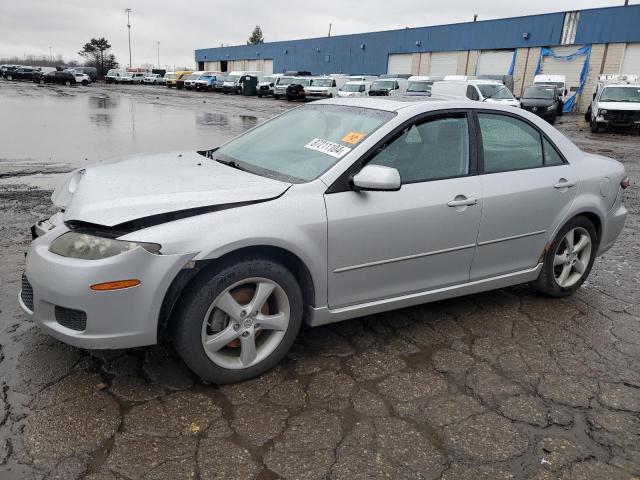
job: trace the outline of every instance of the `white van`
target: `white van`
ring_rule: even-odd
[[[443,77],[425,76],[411,76],[408,80],[408,84],[405,96],[431,96],[431,88],[434,82],[443,80]]]
[[[342,98],[353,97],[358,97],[367,96],[371,83],[363,81],[347,81],[343,86],[338,92],[337,96]]]
[[[120,81],[121,76],[123,76],[128,71],[125,69],[110,69],[107,73],[105,77],[105,82],[108,84],[113,83],[118,84]]]
[[[557,86],[563,101],[566,101],[569,92],[566,85],[566,79],[565,75],[545,75],[541,74],[534,77],[534,85],[553,85]]]
[[[227,75],[223,84],[222,89],[223,93],[242,93],[242,89],[243,85],[244,77],[248,75],[255,76],[258,78],[258,83],[261,82],[264,76],[264,72],[258,71],[233,71],[228,75]]]
[[[373,83],[374,81],[378,80],[378,76],[353,75],[349,75],[347,78],[347,82],[351,82],[353,81]]]
[[[507,87],[500,81],[484,80],[451,81],[445,80],[434,82],[431,88],[431,96],[435,97],[451,99],[461,99],[465,98],[476,101],[501,103],[519,108],[520,104]]]
[[[385,78],[375,80],[370,86],[368,94],[370,96],[397,96],[402,95],[407,91],[408,81],[404,78]]]
[[[344,85],[346,82],[346,77],[317,77],[312,79],[312,84],[304,88],[307,98],[310,99],[331,98],[337,96],[339,91]]]

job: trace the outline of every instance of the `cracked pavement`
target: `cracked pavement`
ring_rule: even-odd
[[[626,480],[640,477],[640,252],[639,137],[626,133],[592,135],[580,116],[566,116],[557,126],[585,150],[623,160],[634,185],[625,195],[629,216],[623,233],[611,251],[596,260],[591,276],[574,297],[560,300],[543,297],[525,285],[390,312],[303,331],[286,360],[270,372],[252,381],[220,387],[204,384],[192,375],[168,344],[123,351],[84,351],[65,345],[39,332],[20,311],[16,301],[30,225],[50,212],[49,190],[23,186],[23,176],[0,189],[0,250],[2,257],[0,304],[0,478],[116,480],[151,479],[430,479]],[[172,93],[172,109],[192,109],[202,95],[184,92],[184,103]],[[144,103],[151,96],[122,87],[122,92]],[[224,99],[247,110],[256,99]],[[264,112],[273,100],[263,99],[259,106]],[[217,95],[204,96],[213,104]]]

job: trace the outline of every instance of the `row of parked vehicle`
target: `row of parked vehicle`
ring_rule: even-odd
[[[24,80],[32,81],[39,84],[54,83],[69,86],[79,84],[86,86],[97,80],[97,69],[94,67],[77,67],[62,69],[58,69],[51,67],[40,67],[16,65],[0,65],[0,75],[7,80],[11,81]]]

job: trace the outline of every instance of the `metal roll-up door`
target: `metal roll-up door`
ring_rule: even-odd
[[[434,76],[438,76],[453,75],[457,74],[458,52],[432,52],[431,57],[429,75]]]
[[[511,65],[513,57],[513,50],[502,50],[500,51],[482,51],[478,59],[476,75],[483,75],[490,74],[497,75],[505,75],[509,73],[509,69]]]
[[[258,61],[256,60],[247,60],[246,63],[246,71],[258,71]]]
[[[265,74],[272,74],[273,72],[273,59],[265,59],[264,61],[264,65],[263,70]]]
[[[543,57],[541,68],[541,73],[549,75],[564,75],[566,78],[566,85],[570,93],[575,91],[580,85],[580,76],[586,57],[585,55],[580,55],[569,61],[554,58],[550,56]],[[576,52],[582,46],[572,46],[552,47],[554,54],[562,56],[569,55]]]
[[[411,74],[412,58],[412,54],[389,54],[388,59],[388,65],[387,74]]]
[[[625,50],[623,60],[620,72],[622,74],[629,74],[640,75],[640,43],[627,43]]]

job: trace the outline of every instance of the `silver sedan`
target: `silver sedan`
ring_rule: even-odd
[[[528,282],[547,295],[562,297],[574,293],[588,276],[595,258],[613,245],[627,217],[622,194],[628,183],[623,166],[613,159],[584,153],[548,123],[525,111],[474,102],[426,101],[417,102],[364,98],[319,101],[291,110],[218,148],[202,152],[183,152],[138,157],[117,163],[75,170],[52,195],[61,212],[34,226],[19,300],[23,309],[50,335],[82,348],[123,348],[154,344],[162,336],[170,336],[184,361],[203,379],[219,383],[235,382],[255,376],[276,365],[291,347],[303,321],[314,326],[408,306]]]

